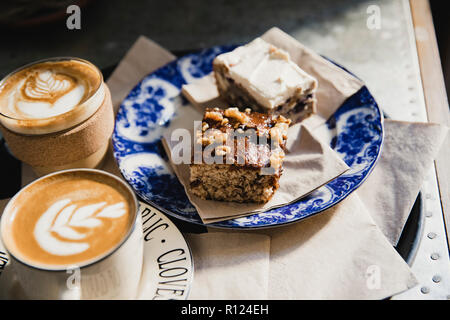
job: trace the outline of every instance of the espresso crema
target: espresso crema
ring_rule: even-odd
[[[20,133],[47,133],[65,129],[81,122],[93,114],[103,102],[104,95],[102,75],[96,67],[84,60],[72,58],[63,58],[39,62],[24,67],[5,78],[0,84],[0,112],[3,117],[0,120],[7,128]]]
[[[3,237],[12,253],[23,262],[38,266],[45,267],[49,266],[53,268],[60,266],[81,265],[93,260],[113,250],[124,238],[132,226],[134,220],[136,208],[132,198],[124,186],[110,177],[86,171],[74,171],[46,177],[27,187],[9,204],[6,210],[11,211],[7,224],[6,233]]]

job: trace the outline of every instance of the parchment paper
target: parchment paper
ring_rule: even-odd
[[[271,229],[268,233],[271,237],[270,271],[269,284],[269,299],[380,299],[385,298],[413,287],[417,281],[406,263],[397,253],[373,221],[357,194],[352,194],[346,200],[322,213],[295,224],[285,227]]]
[[[357,191],[360,197],[376,223],[393,246],[397,245],[399,239],[404,226],[425,178],[438,154],[445,137],[448,132],[448,128],[439,124],[406,122],[390,120],[385,120],[384,126],[385,134],[381,156],[375,168],[368,178]]]
[[[215,299],[223,300],[244,299],[268,299],[269,269],[270,237],[262,234],[234,233],[212,232],[204,234],[191,234],[186,237],[193,252],[195,268],[194,282],[188,299],[198,299],[202,300]]]
[[[279,182],[280,187],[266,204],[226,202],[222,201],[204,200],[192,194],[189,185],[189,164],[183,164],[177,165],[170,161],[177,176],[184,187],[187,195],[192,204],[196,207],[199,215],[204,223],[211,223],[261,212],[293,202],[306,195],[340,175],[349,169],[345,162],[327,145],[318,140],[307,127],[297,124],[289,128],[286,149],[286,156],[283,163],[283,173]],[[176,142],[171,141],[169,132],[164,136],[163,143],[164,147],[171,160],[171,151]]]

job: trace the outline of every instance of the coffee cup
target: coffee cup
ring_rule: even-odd
[[[110,92],[103,80],[102,72],[94,65],[86,60],[70,57],[59,57],[38,61],[24,66],[13,72],[0,81],[0,129],[12,154],[20,160],[32,166],[35,172],[40,175],[71,168],[95,168],[100,166],[108,148],[114,125],[114,117]]]
[[[50,174],[36,180],[23,188],[8,203],[1,217],[0,226],[2,241],[11,259],[11,266],[26,297],[32,299],[135,299],[137,294],[141,275],[143,256],[143,241],[141,217],[138,213],[138,204],[135,194],[127,184],[116,176],[97,169],[71,169]]]

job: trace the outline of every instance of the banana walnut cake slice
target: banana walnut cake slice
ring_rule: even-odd
[[[279,180],[283,170],[282,165],[285,154],[285,146],[287,138],[287,131],[291,121],[283,116],[253,112],[247,108],[244,113],[237,108],[230,108],[224,109],[215,108],[206,110],[203,117],[201,130],[197,130],[194,145],[193,163],[190,164],[190,187],[193,194],[203,199],[239,202],[249,202],[264,203],[269,201],[279,186]]]
[[[218,55],[213,62],[213,68],[217,86],[220,96],[226,100],[230,105],[237,106],[242,110],[248,106],[252,106],[253,111],[286,116],[294,122],[299,122],[316,111],[316,101],[315,94],[318,82],[315,78],[308,74],[292,61],[287,52],[272,45],[260,38],[256,39],[246,45],[238,47],[232,51]]]

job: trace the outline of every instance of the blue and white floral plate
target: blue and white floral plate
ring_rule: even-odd
[[[184,56],[168,64],[145,77],[129,94],[122,104],[118,112],[113,137],[114,154],[122,174],[141,198],[167,214],[192,223],[203,224],[192,204],[188,200],[183,187],[173,172],[161,143],[161,138],[164,131],[179,127],[180,123],[202,118],[181,94],[182,85],[209,74],[212,70],[212,61],[216,55],[232,50],[236,46],[218,46]],[[383,138],[383,116],[377,104],[367,88],[363,87],[346,101],[320,129],[321,136],[327,137],[329,144],[342,158],[350,168],[346,173],[336,178],[307,196],[294,203],[250,216],[214,223],[208,226],[228,228],[252,228],[276,226],[300,220],[318,213],[338,203],[359,187],[373,169],[380,154]]]

